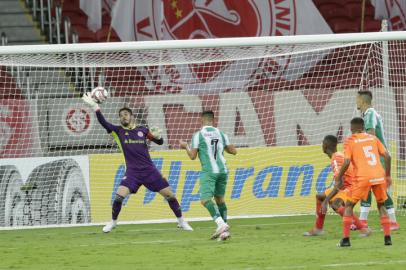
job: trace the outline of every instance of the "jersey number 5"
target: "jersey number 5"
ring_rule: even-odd
[[[212,139],[211,142],[212,150],[214,157],[215,160],[217,160],[217,150],[218,152],[217,148],[218,142],[220,140],[216,139]]]
[[[372,146],[364,146],[363,149],[364,153],[366,158],[368,158],[368,164],[372,166],[375,166],[377,164],[377,160],[376,156],[372,151]]]

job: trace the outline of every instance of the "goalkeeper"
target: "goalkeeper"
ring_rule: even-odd
[[[149,129],[138,124],[130,108],[123,107],[119,111],[120,126],[114,125],[106,121],[97,103],[91,98],[90,93],[85,93],[82,98],[96,113],[97,118],[99,122],[113,137],[123,152],[126,164],[126,172],[117,191],[112,207],[112,220],[107,225],[103,227],[103,232],[108,233],[117,226],[117,219],[122,207],[123,200],[131,193],[136,193],[142,184],[151,191],[158,192],[167,200],[170,207],[178,220],[178,227],[184,230],[192,231],[193,230],[187,222],[183,219],[181,209],[179,204],[167,181],[162,176],[153,163],[150,157],[147,144],[147,139],[156,143],[162,146],[163,142],[160,130],[156,128]]]
[[[203,127],[193,135],[191,149],[187,143],[181,140],[179,142],[180,146],[187,151],[189,158],[195,160],[198,154],[202,168],[202,172],[200,178],[200,196],[201,204],[206,208],[217,225],[217,228],[211,239],[216,239],[224,232],[228,232],[229,226],[227,223],[227,208],[224,199],[225,191],[227,182],[228,172],[226,165],[226,161],[223,155],[224,150],[228,153],[236,155],[237,151],[234,145],[230,144],[228,137],[222,132],[214,126],[214,113],[211,111],[203,111],[201,118]],[[229,237],[229,232],[228,236],[221,239],[224,240]],[[212,201],[214,196],[215,203]]]

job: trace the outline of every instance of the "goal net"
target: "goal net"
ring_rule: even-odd
[[[123,155],[112,138],[98,123],[94,113],[81,100],[81,95],[97,86],[104,86],[111,96],[100,107],[108,122],[118,125],[118,110],[125,106],[131,108],[139,124],[162,128],[163,146],[149,144],[151,156],[156,166],[168,180],[180,203],[186,218],[208,218],[208,214],[199,202],[199,186],[200,164],[198,160],[189,160],[185,152],[179,149],[178,139],[190,141],[193,133],[201,127],[200,114],[203,110],[212,110],[215,114],[216,124],[238,148],[237,156],[225,155],[230,173],[225,197],[230,217],[250,217],[314,213],[315,194],[323,190],[333,182],[329,158],[322,152],[321,143],[324,136],[330,134],[338,136],[340,143],[349,133],[349,122],[353,116],[359,116],[355,101],[357,90],[372,90],[374,106],[383,118],[386,135],[393,158],[392,167],[394,183],[392,192],[398,214],[404,214],[406,197],[405,162],[405,116],[406,102],[404,92],[406,81],[406,35],[401,33],[375,33],[371,34],[248,38],[233,39],[61,45],[2,47],[0,53],[0,227],[102,223],[111,219],[111,205],[125,170]],[[167,221],[175,219],[169,207],[160,195],[142,188],[125,201],[118,221],[123,222]]]

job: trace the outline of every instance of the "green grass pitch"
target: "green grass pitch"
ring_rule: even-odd
[[[370,215],[370,224],[374,231],[369,238],[359,238],[356,232],[352,232],[352,248],[339,248],[335,246],[341,235],[341,220],[336,216],[327,216],[324,236],[317,237],[303,237],[302,233],[311,228],[314,222],[314,216],[303,216],[230,220],[232,237],[229,241],[223,242],[208,240],[214,229],[214,222],[192,222],[195,232],[179,231],[174,224],[130,225],[122,225],[109,234],[103,234],[100,226],[65,228],[0,231],[0,269],[206,269],[251,269],[373,269],[406,269],[406,217],[398,217],[402,229],[392,234],[393,246],[383,246],[383,234],[379,231],[377,215]]]

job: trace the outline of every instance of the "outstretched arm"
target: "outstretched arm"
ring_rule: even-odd
[[[82,100],[89,105],[90,108],[96,112],[96,116],[100,124],[106,129],[108,133],[111,133],[112,131],[116,131],[117,127],[108,122],[104,117],[100,110],[100,108],[96,102],[91,98],[90,93],[86,93],[82,96]]]
[[[108,133],[110,133],[117,130],[117,126],[114,125],[108,122],[102,114],[100,109],[97,109],[96,112],[96,116],[100,124],[105,128]]]
[[[225,149],[226,152],[230,154],[235,155],[237,154],[237,150],[235,146],[231,144],[230,145],[226,145],[224,149]]]
[[[147,137],[150,141],[152,141],[157,144],[160,145],[162,145],[164,141],[162,137],[159,138],[159,139],[153,136],[154,135],[150,132],[148,132]]]
[[[154,142],[159,145],[162,145],[164,141],[161,135],[162,130],[156,127],[152,127],[148,132],[147,137],[149,140]]]
[[[191,160],[195,160],[197,156],[198,150],[198,149],[193,148],[191,149],[188,144],[184,141],[183,140],[179,140],[179,143],[182,149],[185,149],[188,155]]]

